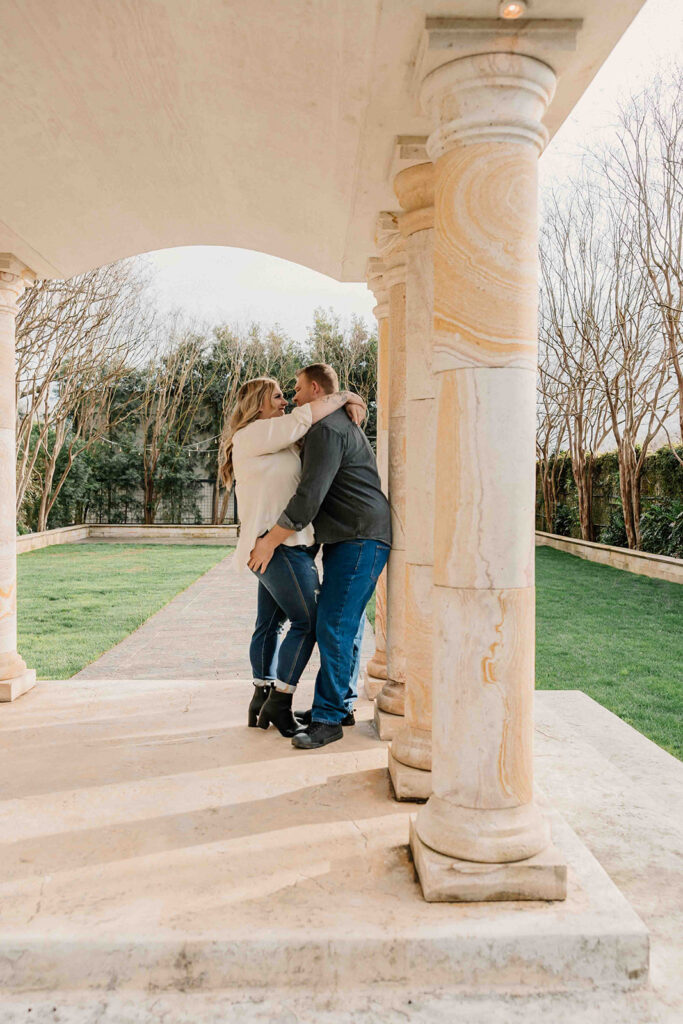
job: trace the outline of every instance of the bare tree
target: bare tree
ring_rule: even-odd
[[[609,289],[601,249],[602,243],[596,227],[595,211],[580,184],[572,184],[565,198],[552,193],[548,198],[541,235],[540,257],[542,286],[540,322],[541,348],[548,350],[541,360],[543,386],[546,392],[552,387],[552,402],[559,408],[571,459],[573,477],[576,484],[581,536],[591,542],[594,538],[593,515],[593,488],[596,456],[607,435],[604,391],[597,386],[592,340],[601,331]]]
[[[615,143],[600,155],[599,167],[610,188],[629,220],[631,258],[638,261],[646,276],[648,298],[657,311],[677,394],[676,408],[679,440],[683,438],[683,73],[683,66],[677,65],[658,77],[640,94],[629,99],[620,109]],[[667,420],[663,417],[662,425],[671,441]],[[672,443],[674,455],[682,465],[683,460]]]
[[[169,347],[146,366],[142,378],[142,388],[137,401],[143,450],[144,523],[154,524],[162,495],[159,485],[159,475],[161,460],[177,461],[183,448],[190,443],[198,412],[209,382],[202,371],[203,339],[175,321],[170,330],[171,341]]]
[[[543,500],[543,515],[546,530],[552,532],[557,505],[557,484],[562,462],[560,454],[566,434],[566,424],[565,415],[558,398],[558,391],[562,386],[560,382],[557,367],[552,365],[552,353],[541,325],[539,333],[539,361],[537,385],[537,429],[536,440],[537,462],[541,484]]]
[[[113,413],[117,382],[126,374],[144,343],[148,319],[140,304],[144,281],[129,263],[121,263],[88,272],[67,281],[42,281],[25,293],[17,319],[16,373],[17,441],[17,512],[30,489],[41,493],[37,527],[44,531],[51,511],[76,457],[102,437],[111,426],[113,414],[118,421],[130,412],[121,402]]]
[[[620,491],[627,541],[630,548],[641,548],[640,518],[642,476],[650,445],[660,426],[668,417],[674,393],[670,386],[671,376],[669,354],[661,333],[661,322],[649,300],[649,278],[639,258],[631,213],[616,196],[609,215],[608,236],[609,244],[605,255],[610,271],[608,318],[601,331],[596,331],[589,340],[597,377],[602,387],[609,413],[609,423],[616,442],[619,468]]]
[[[348,327],[343,328],[339,316],[328,310],[317,308],[314,312],[314,322],[308,333],[308,343],[310,347],[310,360],[331,363],[337,372],[341,388],[355,391],[363,398],[368,409],[368,417],[364,428],[371,439],[376,441],[376,399],[377,343],[376,336],[370,333],[361,317],[353,316]]]

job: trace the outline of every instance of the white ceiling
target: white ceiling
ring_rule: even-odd
[[[397,207],[390,181],[397,135],[426,135],[430,127],[418,108],[419,68],[461,55],[444,50],[424,56],[426,16],[496,17],[498,0],[48,0],[1,0],[0,15],[0,250],[14,253],[41,276],[62,277],[133,254],[180,245],[207,244],[255,249],[297,262],[341,280],[362,280],[367,257],[373,254],[374,223],[379,210]],[[551,134],[559,127],[645,0],[532,0],[530,17],[583,18],[575,50],[558,50],[549,43],[539,53],[559,74],[558,92],[546,120]]]

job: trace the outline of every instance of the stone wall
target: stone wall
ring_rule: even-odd
[[[233,544],[238,536],[238,527],[234,525],[100,525],[91,525],[73,526],[24,535],[16,538],[16,549],[19,554],[58,544],[76,543],[88,540],[117,542],[121,543],[212,544]]]
[[[536,531],[536,546],[549,546],[587,560],[611,566],[615,568],[650,577],[683,584],[683,560],[659,555],[575,539],[538,531]]]

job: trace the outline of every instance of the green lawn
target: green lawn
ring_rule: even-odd
[[[661,746],[683,760],[683,585],[651,579],[592,563],[546,547],[537,549],[537,689],[580,689]]]
[[[536,551],[537,609],[536,681],[538,689],[580,689],[674,755],[683,760],[683,586],[643,577],[585,561],[544,546]],[[374,626],[375,600],[374,595],[366,611]]]
[[[366,611],[367,616],[374,630],[375,621],[376,596],[374,592],[367,606]]]
[[[671,753],[683,759],[683,587],[597,565],[549,548],[538,548],[537,553],[537,687],[541,689],[581,689]],[[65,544],[18,556],[20,652],[41,678],[68,678],[130,633],[230,551],[223,546]],[[374,596],[368,607],[368,616],[374,623]]]
[[[29,666],[36,669],[39,678],[63,679],[70,677],[120,641],[230,552],[231,548],[204,545],[86,544],[60,545],[20,555],[18,561],[19,651]]]

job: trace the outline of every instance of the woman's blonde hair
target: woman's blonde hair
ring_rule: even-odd
[[[244,383],[238,391],[234,407],[224,427],[219,447],[218,459],[219,475],[226,489],[231,488],[234,478],[232,452],[234,435],[241,429],[259,418],[265,397],[271,397],[275,389],[279,388],[278,382],[272,378],[258,377]]]

